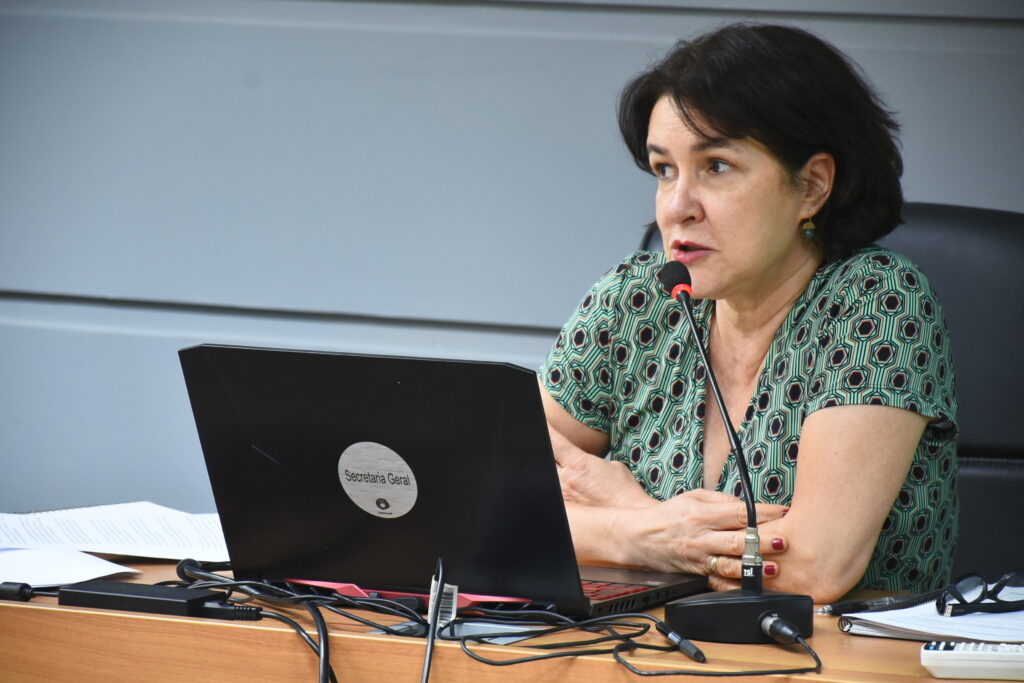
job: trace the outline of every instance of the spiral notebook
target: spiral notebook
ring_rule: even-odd
[[[981,641],[1003,643],[1024,642],[1024,611],[990,614],[978,613],[947,617],[938,612],[933,601],[916,606],[898,610],[854,613],[840,617],[839,626],[842,631],[856,635],[927,641]],[[1000,596],[1005,600],[1024,600],[1024,588],[1004,588]]]

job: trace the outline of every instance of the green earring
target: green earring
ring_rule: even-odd
[[[816,227],[812,220],[809,219],[802,224],[801,229],[803,236],[807,241],[813,239],[815,233]]]

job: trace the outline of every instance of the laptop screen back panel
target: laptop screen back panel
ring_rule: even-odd
[[[243,578],[296,578],[354,583],[369,588],[425,592],[439,555],[445,559],[449,579],[466,592],[529,598],[572,614],[586,611],[534,373],[512,365],[209,346],[199,346],[179,352],[214,494],[236,576]],[[402,457],[414,475],[417,496],[410,510],[399,517],[382,517],[362,510],[344,490],[339,460],[348,447],[358,443],[381,444]]]

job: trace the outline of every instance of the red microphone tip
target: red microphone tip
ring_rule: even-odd
[[[688,296],[692,296],[692,286],[688,283],[681,283],[674,286],[671,291],[671,295],[673,299],[678,299],[680,293],[685,292]]]

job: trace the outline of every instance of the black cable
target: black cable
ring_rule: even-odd
[[[317,632],[318,640],[318,665],[319,683],[329,683],[333,678],[333,671],[330,664],[329,643],[329,635],[326,623],[316,603],[311,601],[305,601],[301,604],[311,613]]]
[[[481,606],[473,606],[464,609],[464,613],[478,613],[495,620],[494,624],[503,621],[520,621],[527,619],[534,621],[557,622],[572,624],[577,623],[571,618],[553,611],[530,609],[516,610],[492,609]]]
[[[521,631],[513,631],[497,633],[483,634],[476,636],[453,636],[447,639],[455,640],[464,638],[484,643],[490,639],[506,637],[515,637],[521,640],[526,640],[571,630],[597,631],[617,626],[633,628],[635,632],[631,633],[630,637],[638,637],[648,632],[651,628],[645,624],[638,624],[619,620],[623,617],[637,617],[647,618],[653,621],[658,621],[648,615],[630,613],[625,615],[614,615],[594,617],[577,621],[567,618],[559,624],[536,630],[525,634]],[[460,623],[506,623],[505,620],[494,620],[490,618],[471,618],[463,617],[453,621],[448,628]],[[591,641],[569,641],[566,646],[571,646],[575,643],[587,643]],[[540,648],[549,647],[549,645],[532,645],[528,647]],[[532,621],[522,620],[518,623],[533,625]]]
[[[380,613],[403,618],[425,625],[426,621],[418,612],[401,603],[385,598],[358,598],[335,593],[330,596],[332,601],[355,608],[364,609]]]
[[[318,653],[319,647],[316,642],[297,621],[283,614],[267,610],[263,610],[262,614],[266,618],[274,619],[282,622],[291,627],[306,643],[313,651],[314,653]]]
[[[425,625],[426,621],[415,611],[403,604],[382,598],[357,598],[343,595],[333,592],[328,596],[311,593],[300,593],[294,588],[287,588],[262,581],[235,580],[203,570],[193,561],[186,560],[179,564],[178,574],[194,581],[193,587],[230,589],[235,588],[247,595],[249,599],[260,599],[281,604],[294,604],[308,600],[316,600],[324,607],[340,615],[357,622],[393,635],[408,635],[403,632],[349,613],[338,608],[332,603],[337,603],[359,609],[365,609],[407,619]]]
[[[462,651],[477,661],[494,666],[505,666],[565,657],[599,654],[612,654],[615,659],[632,673],[642,676],[656,676],[679,675],[736,677],[758,675],[781,675],[820,672],[822,664],[818,656],[803,639],[798,636],[792,642],[798,643],[815,660],[815,667],[724,672],[690,669],[680,669],[649,671],[638,668],[624,657],[623,653],[639,649],[666,652],[679,650],[675,645],[662,646],[640,643],[634,639],[651,629],[647,625],[620,621],[624,618],[649,620],[656,624],[664,622],[649,614],[643,613],[630,613],[608,617],[598,617],[580,621],[573,624],[538,631],[525,637],[519,632],[500,633],[460,638],[460,644]],[[581,650],[577,649],[560,652],[502,660],[490,659],[470,649],[469,643],[474,642],[478,643],[506,636],[516,636],[526,639],[533,638],[572,628],[577,628],[598,625],[610,634],[594,640],[559,644],[564,647],[578,646],[599,641],[606,642],[616,638],[621,641],[612,647]],[[625,635],[616,633],[614,626],[634,628],[636,632]],[[553,644],[524,645],[529,648],[546,649],[557,646]]]
[[[626,636],[617,634],[610,627],[606,627],[610,634],[583,640],[576,640],[552,643],[530,644],[524,646],[541,650],[549,650],[563,648],[581,648],[613,641],[621,641],[631,637],[638,637],[649,631],[649,627],[638,624],[629,625],[637,630]],[[558,630],[537,630],[530,632],[516,631],[500,632],[470,636],[461,636],[449,638],[453,640],[463,640],[481,643],[493,644],[493,640],[503,638],[515,638],[520,642],[553,634],[562,631]],[[468,620],[463,623],[480,623],[476,620]],[[604,653],[611,653],[610,649]]]
[[[795,642],[801,645],[804,649],[815,661],[815,667],[764,670],[730,671],[725,672],[701,670],[681,669],[653,670],[644,670],[636,667],[622,656],[621,652],[625,649],[622,645],[616,646],[613,656],[615,660],[627,668],[631,673],[641,676],[665,676],[684,675],[710,677],[730,677],[798,674],[809,673],[821,673],[822,663],[818,655],[806,642],[802,637],[797,637]],[[675,648],[669,648],[638,643],[632,643],[633,647],[627,649],[647,649],[661,651]]]
[[[814,671],[814,673],[820,673],[823,665],[821,660],[815,651],[810,646],[803,637],[798,637],[796,642],[801,645],[806,652],[813,658],[816,664]]]
[[[428,683],[438,623],[445,589],[445,570],[443,558],[438,558],[436,563],[435,574],[428,607],[428,626],[426,636],[426,647],[421,675],[421,683]]]
[[[408,632],[381,624],[348,612],[337,607],[326,603],[321,603],[321,606],[330,611],[351,620],[382,632],[389,635],[404,636],[410,636]],[[416,623],[425,623],[421,616]]]
[[[430,614],[435,638],[459,641],[461,650],[475,660],[493,666],[505,666],[551,659],[610,653],[615,660],[637,676],[687,675],[732,677],[762,675],[784,675],[821,672],[821,659],[792,626],[780,619],[772,628],[780,643],[798,643],[815,661],[814,667],[726,672],[686,669],[648,671],[638,668],[622,655],[639,649],[665,652],[679,649],[671,644],[663,646],[640,643],[635,639],[649,632],[652,626],[636,621],[643,620],[667,627],[660,619],[645,613],[629,613],[576,620],[556,613],[539,610],[505,610],[476,606],[460,610],[460,616],[441,629],[436,628],[439,609]],[[237,591],[248,597],[235,601],[257,599],[284,604],[301,604],[309,611],[317,624],[319,644],[302,631],[307,642],[319,655],[321,681],[336,680],[329,664],[328,633],[319,608],[325,608],[340,615],[389,634],[406,636],[411,635],[339,609],[338,604],[385,613],[394,616],[408,617],[427,631],[428,639],[424,662],[424,681],[428,679],[434,641],[430,638],[430,623],[405,605],[380,598],[354,598],[333,593],[329,595],[305,593],[261,581],[236,581],[191,565],[183,570],[179,565],[179,575],[193,586]],[[493,640],[504,637],[518,638],[518,643],[571,630],[582,630],[596,634],[592,638],[555,643],[528,644],[519,646],[540,650],[566,648],[565,652],[546,652],[536,655],[503,660],[490,659],[472,650],[471,644],[493,644]],[[463,623],[483,623],[515,625],[536,625],[541,627],[526,634],[520,630],[460,637],[453,635],[455,626]],[[275,618],[282,616],[264,610],[263,615]],[[592,647],[617,640],[612,647]],[[443,592],[443,572],[439,572],[439,586]],[[628,633],[621,633],[615,629],[628,629]]]
[[[267,618],[275,619],[289,626],[302,638],[315,654],[319,655],[320,647],[317,643],[298,622],[285,615],[267,610],[263,610],[262,615]],[[337,679],[332,668],[328,668],[331,683],[337,683]]]
[[[188,565],[189,560],[184,560],[178,564],[177,572],[185,583],[193,587],[214,588],[236,588],[250,596],[272,601],[276,599],[287,599],[296,594],[292,591],[266,582],[242,580],[233,580],[217,574],[203,570],[193,561],[193,565]]]
[[[609,654],[614,653],[614,647],[579,649],[590,645],[615,639],[620,640],[641,636],[650,631],[649,625],[620,621],[621,616],[637,616],[637,614],[594,617],[574,622],[570,620],[566,623],[535,631],[525,635],[520,631],[501,632],[475,636],[464,636],[459,638],[460,648],[473,659],[494,666],[506,666],[523,663],[586,655]],[[612,635],[588,640],[579,640],[562,643],[549,643],[537,645],[525,645],[525,647],[536,649],[550,649],[559,647],[572,648],[564,652],[556,652],[504,660],[492,660],[470,649],[469,642],[484,643],[500,637],[516,637],[522,641],[574,629],[586,630],[595,626],[610,631]],[[621,636],[614,633],[613,626],[627,627],[635,630],[628,636]],[[653,620],[655,618],[644,615]]]
[[[193,581],[192,587],[215,588],[236,588],[251,598],[286,604],[293,604],[306,600],[316,600],[324,607],[340,615],[376,629],[395,635],[409,635],[403,632],[349,613],[337,608],[336,603],[359,609],[365,609],[406,619],[425,626],[427,622],[420,614],[406,605],[389,599],[369,597],[364,598],[348,596],[333,592],[329,595],[298,592],[294,584],[289,583],[287,588],[262,581],[247,581],[235,580],[203,570],[193,561],[186,560],[179,564],[179,574]]]
[[[482,656],[471,650],[468,646],[468,641],[480,642],[479,639],[464,637],[459,640],[462,651],[475,660],[493,666],[505,666],[559,658],[574,657],[585,655],[608,654],[613,652],[613,648],[605,648],[567,651],[505,660],[493,660]]]

